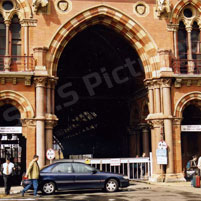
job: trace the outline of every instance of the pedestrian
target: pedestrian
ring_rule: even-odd
[[[38,162],[39,157],[38,155],[34,155],[33,159],[30,163],[25,175],[26,178],[27,176],[30,181],[30,185],[29,183],[21,192],[23,198],[24,197],[24,193],[33,185],[34,189],[34,195],[35,197],[40,196],[37,193],[38,186],[38,182],[40,171],[39,166],[37,160]]]
[[[200,177],[201,175],[201,155],[198,160],[198,162],[197,166],[199,170],[199,173],[198,171]]]
[[[7,156],[6,160],[5,164],[4,162],[2,166],[3,178],[4,182],[5,192],[6,195],[10,194],[11,185],[12,179],[12,175],[15,168],[14,169],[14,165],[11,161],[10,163],[10,158],[8,157]]]

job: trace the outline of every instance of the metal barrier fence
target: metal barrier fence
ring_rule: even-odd
[[[116,173],[121,174],[128,177],[131,180],[149,180],[152,174],[151,158],[145,157],[141,158],[119,158],[109,159],[105,158],[101,159],[72,159],[66,160],[65,158],[65,161],[76,162],[82,162],[90,165],[102,171],[107,172]]]

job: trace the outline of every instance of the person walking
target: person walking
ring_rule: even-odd
[[[10,194],[11,185],[12,179],[12,175],[15,168],[14,169],[14,165],[11,161],[10,163],[10,158],[8,157],[7,156],[6,160],[5,164],[4,162],[2,166],[3,178],[4,182],[5,192],[6,195]]]
[[[198,172],[199,176],[201,176],[201,155],[198,160],[198,162],[197,166],[199,171]]]
[[[21,191],[22,197],[24,197],[24,193],[33,185],[34,189],[34,195],[35,197],[40,196],[37,193],[38,186],[38,182],[40,171],[39,166],[37,160],[38,162],[39,157],[38,155],[34,155],[33,159],[30,163],[26,173],[25,176],[26,178],[27,176],[30,181],[31,181],[30,184],[29,184]]]

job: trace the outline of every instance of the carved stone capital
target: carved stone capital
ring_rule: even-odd
[[[173,121],[173,125],[177,125],[177,126],[181,125],[182,118],[174,118]]]
[[[159,89],[161,84],[160,80],[154,80],[153,83],[153,88],[155,89]]]
[[[167,24],[167,30],[173,32],[177,32],[179,28],[179,24]]]
[[[152,120],[148,120],[148,123],[154,128],[162,128],[163,126],[164,121],[161,119],[156,119]]]
[[[34,83],[36,86],[37,87],[45,87],[47,82],[47,78],[45,77],[35,77],[34,79]]]
[[[148,89],[149,90],[153,90],[154,89],[153,82],[152,80],[147,80],[143,83],[145,83],[145,85]]]
[[[22,126],[25,127],[35,127],[36,125],[36,123],[35,119],[21,119]]]
[[[172,80],[170,79],[161,79],[161,84],[163,88],[170,88],[172,83]]]
[[[37,25],[37,19],[36,19],[30,18],[32,19],[24,19],[20,22],[22,27],[36,27]]]

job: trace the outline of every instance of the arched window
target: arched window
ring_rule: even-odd
[[[4,23],[4,20],[2,15],[0,15],[0,66],[0,70],[3,70],[4,68],[3,57],[1,57],[2,54],[4,56],[5,55],[6,39],[6,27]]]
[[[10,38],[9,36],[10,44],[11,44],[10,49],[9,51],[10,55],[15,56],[20,56],[21,54],[21,26],[19,22],[19,19],[17,15],[14,15],[11,22],[10,29]]]
[[[1,14],[0,16],[0,55],[5,55],[5,51],[6,41],[6,27],[4,23],[4,20]]]
[[[178,48],[179,58],[182,59],[187,59],[187,32],[184,24],[183,21],[180,21],[179,25],[178,34]]]
[[[197,22],[194,22],[192,27],[191,36],[192,53],[192,58],[195,59],[199,59],[200,47],[200,30],[198,25]]]

